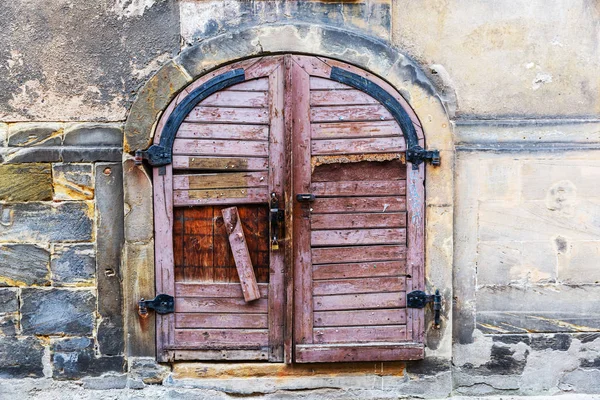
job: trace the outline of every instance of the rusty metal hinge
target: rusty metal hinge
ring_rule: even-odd
[[[148,309],[151,309],[155,311],[159,314],[163,314],[172,313],[175,311],[174,302],[174,297],[166,294],[159,294],[152,300],[145,300],[143,297],[138,303],[138,314],[142,317],[146,317],[148,314]]]
[[[408,308],[424,308],[427,304],[431,303],[433,304],[434,318],[434,323],[436,328],[439,328],[440,324],[440,314],[442,306],[442,297],[438,288],[434,295],[429,295],[423,291],[417,290],[418,291],[413,291],[407,294],[407,304],[406,302]]]
[[[434,166],[439,166],[441,162],[440,155],[438,150],[426,150],[421,147],[417,145],[409,148],[406,152],[406,157],[408,161],[412,163],[414,169],[418,169],[418,166],[422,163],[428,161]]]

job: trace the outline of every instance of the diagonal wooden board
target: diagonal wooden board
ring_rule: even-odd
[[[241,223],[237,207],[231,207],[222,209],[222,213],[226,229],[229,236],[229,241],[233,254],[241,286],[245,301],[248,302],[259,299],[261,297],[244,234]]]

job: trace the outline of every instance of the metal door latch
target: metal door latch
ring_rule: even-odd
[[[442,304],[442,298],[438,288],[434,295],[429,295],[422,291],[413,291],[407,294],[407,308],[423,308],[429,303],[433,303],[434,318],[434,322],[435,328],[440,328],[440,315]]]
[[[299,202],[314,202],[316,198],[314,194],[297,194],[296,196],[296,200]]]
[[[172,313],[175,311],[174,304],[174,297],[166,294],[159,294],[152,300],[145,300],[143,297],[138,303],[138,314],[142,317],[146,317],[148,314],[148,309],[154,310],[159,314],[163,314]]]
[[[276,192],[271,193],[270,212],[270,220],[271,228],[270,226],[271,238],[271,250],[279,250],[279,239],[278,239],[285,216],[284,215],[284,210],[279,208],[279,201]]]

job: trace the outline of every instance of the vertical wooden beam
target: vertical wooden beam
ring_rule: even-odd
[[[229,236],[229,241],[233,254],[241,286],[245,301],[248,302],[261,298],[260,293],[254,272],[249,252],[242,227],[237,207],[230,207],[221,210],[227,232]]]

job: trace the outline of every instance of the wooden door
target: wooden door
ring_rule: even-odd
[[[406,161],[407,146],[423,145],[423,135],[418,120],[404,99],[382,80],[350,66],[322,58],[287,55],[243,61],[212,73],[191,85],[172,102],[159,123],[154,144],[148,151],[148,159],[156,158],[154,171],[157,292],[175,296],[175,313],[158,316],[158,360],[261,360],[293,362],[367,361],[414,359],[423,358],[423,310],[406,309],[406,292],[423,289],[423,222],[424,208],[423,166]],[[261,298],[246,302],[221,210],[235,205]],[[285,210],[285,214],[272,212],[274,208]]]

